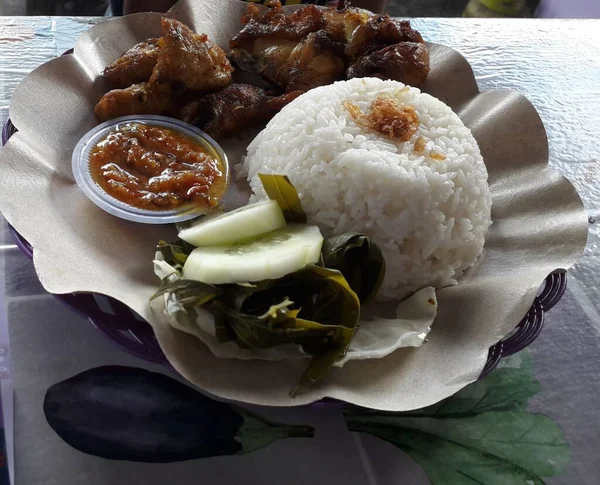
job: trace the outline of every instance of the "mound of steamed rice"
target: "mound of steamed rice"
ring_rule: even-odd
[[[372,237],[382,249],[387,265],[386,276],[378,297],[383,299],[396,298],[416,289],[427,286],[441,287],[456,284],[458,278],[482,253],[486,233],[490,225],[491,198],[487,182],[487,172],[477,142],[455,113],[438,99],[398,82],[368,78],[349,80],[310,90],[285,107],[249,145],[247,156],[238,168],[240,176],[246,176],[254,193],[253,200],[266,197],[257,173],[286,174],[298,191],[310,223],[318,224],[325,235],[360,232]],[[352,102],[367,114],[372,102],[383,93],[387,93],[402,105],[414,107],[419,121],[418,129],[407,142],[400,141],[357,123],[349,111],[347,100]]]

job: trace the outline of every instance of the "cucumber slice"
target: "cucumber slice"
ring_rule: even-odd
[[[183,278],[211,284],[226,284],[230,283],[259,281],[267,279],[276,279],[304,268],[308,264],[319,262],[323,238],[318,227],[301,224],[289,224],[287,227],[262,235],[257,238],[237,244],[226,246],[219,246],[199,247],[192,251],[183,267]]]
[[[232,211],[203,218],[197,223],[183,230],[178,234],[181,239],[195,246],[225,245],[257,236],[285,227],[286,223],[282,210],[276,201],[269,199],[241,207]]]

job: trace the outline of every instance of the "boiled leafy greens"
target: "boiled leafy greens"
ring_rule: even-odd
[[[359,296],[361,303],[366,303],[374,297],[382,284],[385,273],[385,261],[381,251],[377,245],[364,234],[356,233],[349,233],[331,237],[325,242],[323,249],[323,262],[326,267],[339,270],[344,276],[350,285]]]
[[[277,201],[283,211],[285,218],[288,223],[292,222],[303,223],[307,223],[307,216],[302,207],[300,199],[295,188],[286,176],[274,174],[259,174],[259,178],[268,197],[273,200]]]
[[[381,252],[375,243],[363,234],[352,233],[328,238],[323,248],[320,265],[307,265],[304,269],[275,280],[217,285],[212,285],[184,279],[182,268],[194,247],[180,240],[173,243],[158,242],[154,271],[162,277],[161,287],[152,298],[164,297],[166,313],[180,325],[193,325],[194,310],[205,305],[215,316],[215,335],[219,342],[234,342],[242,349],[265,349],[292,344],[300,347],[304,353],[311,356],[311,362],[293,392],[304,386],[311,386],[319,380],[333,364],[345,355],[359,324],[361,304],[373,297],[380,287],[385,271],[385,263]],[[288,223],[305,223],[307,219],[294,186],[285,176],[260,174],[260,178],[269,197],[278,202]]]
[[[233,341],[242,348],[262,349],[287,344],[295,344],[314,357],[298,385],[308,386],[317,381],[335,361],[344,355],[357,328],[360,315],[360,300],[339,271],[314,265],[280,279],[249,283],[215,286],[183,279],[177,265],[183,254],[171,251],[171,247],[181,247],[177,244],[163,246],[169,248],[169,252],[159,251],[163,257],[171,255],[171,259],[163,261],[172,268],[172,273],[163,279],[160,288],[152,298],[165,297],[166,313],[183,325],[194,324],[187,319],[195,307],[210,304],[215,317],[215,329],[217,338],[222,342]]]
[[[194,248],[189,244],[179,239],[176,243],[168,243],[164,241],[158,241],[157,249],[162,255],[164,260],[172,262],[175,266],[185,264],[189,254]]]

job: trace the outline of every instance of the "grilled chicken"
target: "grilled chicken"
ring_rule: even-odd
[[[95,114],[100,121],[104,121],[122,116],[145,114],[150,114],[161,115],[167,110],[171,102],[171,93],[169,87],[152,85],[149,83],[137,83],[125,89],[116,89],[105,94],[97,104],[95,108]]]
[[[407,85],[418,86],[424,82],[429,72],[429,52],[423,44],[408,42],[402,42],[362,56],[353,64],[349,66],[346,72],[348,79],[359,77],[377,77],[383,79],[389,79],[400,80]]]
[[[134,84],[148,81],[158,60],[159,47],[157,38],[151,38],[136,45],[130,49],[122,56],[104,70],[103,75],[110,81],[112,88],[126,88]]]
[[[232,136],[242,131],[246,128],[269,120],[287,104],[303,92],[297,91],[280,96],[275,96],[258,87],[247,84],[232,84],[224,89],[214,93],[207,94],[183,107],[176,117],[185,121],[194,124],[214,138],[218,140]]]
[[[392,79],[415,85],[422,83],[429,73],[429,56],[421,35],[411,27],[409,21],[399,21],[386,15],[375,15],[365,10],[349,7],[342,10],[328,9],[319,9],[312,5],[306,6],[287,16],[279,2],[271,2],[264,13],[255,4],[250,4],[243,20],[247,24],[230,42],[230,57],[233,63],[242,69],[258,75],[276,87],[288,92],[299,89],[306,90],[344,78],[344,72],[350,77],[357,77],[358,73]],[[392,66],[384,67],[383,62],[391,62]]]
[[[230,58],[234,64],[244,70],[259,75],[268,82],[284,90],[287,88],[288,69],[296,63],[290,58],[293,52],[296,60],[302,56],[302,51],[306,45],[307,36],[320,30],[325,26],[325,18],[321,10],[312,5],[303,8],[290,15],[285,14],[279,2],[272,2],[265,13],[261,15],[258,6],[249,3],[247,12],[243,19],[246,25],[230,42]]]
[[[279,1],[269,3],[268,10],[262,14],[258,6],[252,3],[248,5],[247,11],[242,20],[245,24],[244,28],[231,39],[230,46],[233,50],[241,48],[251,50],[254,41],[265,37],[275,40],[285,39],[299,42],[311,32],[315,32],[325,27],[325,17],[322,10],[313,5],[308,5],[287,16]]]
[[[411,28],[410,22],[397,20],[392,18],[388,15],[370,15],[366,20],[363,13],[357,15],[351,10],[345,14],[347,28],[346,42],[347,40],[346,55],[351,59],[356,60],[360,57],[370,52],[389,46],[405,42],[418,43],[423,44],[423,39],[419,32]]]
[[[158,60],[150,79],[150,84],[169,84],[174,93],[187,90],[202,91],[209,91],[218,89],[226,86],[231,82],[233,69],[224,51],[218,46],[212,43],[205,34],[197,34],[176,19],[162,18],[162,27],[165,35],[159,39],[159,51]]]
[[[105,75],[115,84],[124,88],[112,90],[103,96],[95,108],[96,116],[103,121],[121,116],[140,114],[170,114],[174,106],[179,106],[190,91],[197,97],[198,93],[217,90],[230,84],[233,69],[222,49],[208,40],[206,35],[196,34],[180,22],[174,19],[162,18],[162,27],[165,35],[159,39],[150,39],[135,46],[105,70]],[[132,84],[127,84],[131,79],[142,80]]]
[[[310,34],[298,44],[290,54],[276,78],[280,86],[284,87],[287,92],[298,90],[306,91],[314,87],[329,84],[343,78],[345,67],[343,56],[344,45],[340,42],[334,41],[324,29]]]

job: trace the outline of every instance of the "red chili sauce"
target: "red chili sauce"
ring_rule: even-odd
[[[217,206],[226,188],[226,176],[224,164],[208,145],[176,130],[134,122],[130,122],[120,126],[110,133],[90,151],[89,166],[92,177],[108,194],[129,205],[145,210],[170,210],[191,204],[204,206],[208,209]]]

